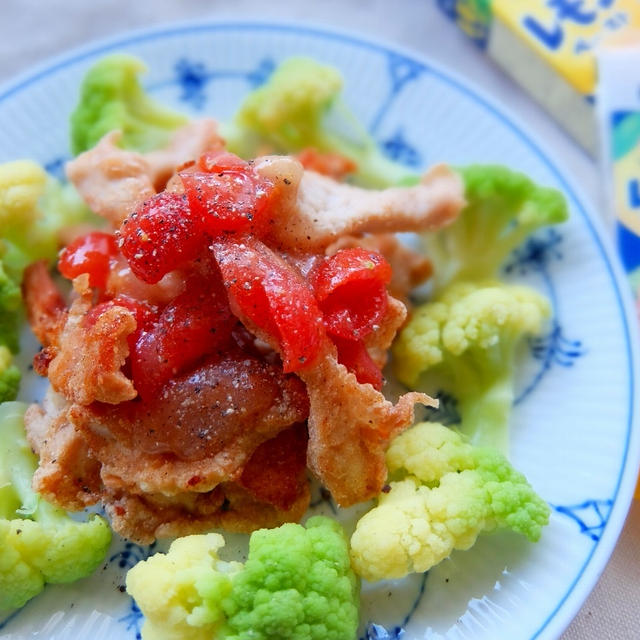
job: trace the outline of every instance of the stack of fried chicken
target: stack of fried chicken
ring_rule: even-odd
[[[230,297],[223,307],[233,314],[226,346],[207,349],[147,394],[137,387],[131,364],[132,338],[140,328],[141,316],[121,300],[135,300],[162,311],[170,329],[173,318],[166,310],[192,287],[227,298],[215,274],[224,273],[224,251],[213,240],[204,261],[201,256],[167,272],[155,283],[146,282],[134,273],[132,257],[119,250],[111,257],[104,285],[96,289],[88,273],[73,277],[71,293],[63,295],[43,262],[34,264],[26,271],[23,291],[30,324],[43,347],[34,360],[35,370],[50,380],[50,389],[41,405],[32,405],[25,416],[29,441],[41,460],[34,486],[47,499],[72,512],[101,502],[118,533],[140,543],[217,528],[242,532],[299,520],[310,504],[309,470],[343,507],[378,496],[386,480],[384,454],[390,440],[413,422],[414,403],[433,404],[425,394],[406,393],[394,404],[339,361],[335,345],[325,339],[312,361],[295,369],[283,367],[283,342]],[[364,339],[368,357],[381,369],[394,336],[405,320],[408,291],[429,275],[429,262],[397,241],[393,232],[435,229],[454,220],[464,203],[460,177],[443,165],[433,169],[415,186],[374,191],[360,189],[304,167],[297,157],[267,155],[251,162],[251,171],[272,186],[268,230],[260,238],[260,248],[304,281],[313,262],[353,246],[381,253],[393,268],[383,315]],[[166,149],[143,154],[119,149],[117,131],[67,165],[67,174],[91,209],[106,220],[114,233],[136,223],[141,207],[159,194],[180,194],[185,190],[180,176],[203,154],[222,152],[225,147],[212,120],[200,120],[179,129]],[[137,239],[145,234],[136,226]]]

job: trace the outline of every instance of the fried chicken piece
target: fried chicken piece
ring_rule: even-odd
[[[191,161],[195,160],[206,151],[223,151],[225,147],[225,141],[219,136],[217,122],[209,117],[190,121],[175,132],[166,147],[145,154],[145,158],[151,169],[152,180],[157,193],[166,187],[167,182],[178,168]]]
[[[298,374],[306,383],[310,401],[310,412],[308,421],[309,441],[307,458],[308,466],[331,493],[340,506],[345,507],[370,499],[380,494],[387,477],[385,452],[391,439],[412,424],[414,416],[414,404],[419,403],[429,406],[437,406],[437,402],[425,394],[413,392],[402,395],[395,406],[370,385],[358,383],[356,377],[337,361],[334,353],[328,348],[314,365]]]
[[[355,236],[351,235],[341,237],[326,249],[326,255],[332,255],[343,248],[360,247],[380,252],[390,264],[392,268],[392,278],[388,288],[390,294],[407,304],[410,292],[416,287],[424,282],[432,275],[433,269],[431,261],[421,253],[414,251],[398,239],[395,234],[386,233]]]
[[[225,483],[206,493],[187,493],[169,497],[158,494],[135,495],[115,492],[106,496],[105,509],[110,518],[113,529],[124,537],[140,544],[148,544],[159,538],[175,537],[207,532],[217,527],[230,532],[249,533],[260,528],[274,528],[286,522],[298,522],[309,507],[310,495],[308,484],[304,482],[292,506],[285,510],[255,498],[246,490],[234,483]]]
[[[69,421],[68,414],[70,403],[64,398],[49,388],[41,406],[34,404],[27,409],[24,419],[28,442],[39,457],[39,466],[33,478],[33,488],[49,501],[57,504],[67,510],[73,511],[80,510],[99,501],[102,490],[102,482],[100,476],[101,464],[91,455],[85,440]]]
[[[344,234],[376,233],[435,230],[453,221],[465,203],[463,185],[460,176],[444,165],[435,166],[424,175],[419,185],[378,190],[368,190],[345,184],[311,171],[304,171],[301,163],[289,156],[266,156],[256,160],[254,165],[259,174],[273,182],[278,190],[279,202],[274,208],[274,223],[271,227],[272,242],[282,250],[311,251],[323,250]]]
[[[222,482],[236,479],[257,447],[291,425],[305,420],[308,412],[308,402],[304,386],[295,376],[282,374],[281,369],[246,354],[232,353],[221,359],[209,361],[196,370],[172,381],[165,387],[162,397],[154,402],[131,402],[112,407],[97,404],[87,407],[76,405],[70,409],[70,418],[75,427],[83,434],[94,456],[102,462],[102,480],[108,489],[140,493],[158,493],[173,495],[190,491],[207,492]]]
[[[176,131],[165,148],[143,154],[122,149],[117,145],[123,135],[117,130],[105,135],[95,147],[81,154],[66,165],[67,176],[93,211],[107,220],[115,228],[119,228],[122,222],[138,205],[165,187],[166,183],[177,168],[201,155],[205,151],[223,149],[223,141],[218,135],[215,121],[208,119],[191,121]]]
[[[115,130],[105,135],[96,146],[78,156],[66,165],[66,173],[68,178],[75,186],[92,211],[104,218],[116,229],[121,223],[136,207],[140,203],[154,195],[156,191],[154,185],[151,166],[142,154],[124,150],[117,146],[122,136],[121,132]]]
[[[40,458],[40,465],[34,477],[34,488],[50,501],[67,510],[76,511],[101,500],[111,518],[114,530],[131,540],[147,544],[157,538],[197,533],[221,526],[229,531],[249,532],[262,527],[272,527],[302,518],[309,505],[310,494],[305,472],[307,434],[305,426],[299,422],[283,430],[274,438],[264,441],[253,450],[239,455],[240,466],[220,484],[210,489],[198,482],[187,484],[183,491],[166,495],[151,488],[147,493],[131,492],[121,484],[111,483],[82,429],[78,429],[69,419],[74,410],[87,411],[87,407],[72,406],[67,400],[49,389],[42,406],[32,405],[27,411],[25,422],[29,442]],[[284,412],[283,417],[291,413],[303,421],[306,415],[306,396],[300,382],[291,375],[280,383],[285,386],[292,381],[297,393],[301,391],[305,411],[298,406]],[[149,455],[142,451],[128,450],[129,465],[144,464]],[[238,448],[233,443],[218,459],[238,455]],[[273,416],[280,408],[277,402],[263,414]],[[251,421],[241,421],[236,425],[250,431]],[[168,466],[157,473],[172,474],[173,470]],[[203,403],[211,400],[204,391],[200,393]],[[230,481],[235,475],[239,482]]]
[[[66,321],[67,313],[67,306],[50,274],[45,260],[31,263],[25,270],[22,283],[22,296],[27,314],[27,318],[32,330],[42,345],[46,347],[57,344],[60,332]]]
[[[123,307],[112,306],[94,319],[87,315],[92,307],[92,295],[86,274],[74,280],[74,287],[79,295],[68,310],[63,299],[51,277],[44,262],[36,262],[26,269],[23,284],[23,295],[28,319],[32,329],[45,348],[34,357],[34,368],[41,376],[48,376],[54,390],[60,393],[73,402],[86,405],[96,401],[116,404],[133,398],[137,395],[132,382],[120,371],[129,353],[127,338],[136,329],[136,322],[132,313]]]
[[[55,356],[49,364],[47,374],[54,390],[60,393],[72,402],[87,406],[95,401],[116,404],[133,399],[137,394],[132,383],[121,370],[129,353],[128,336],[136,330],[136,320],[131,311],[123,307],[112,305],[94,318],[87,314],[91,308],[90,295],[83,295],[75,300],[70,307],[66,321],[60,333]]]

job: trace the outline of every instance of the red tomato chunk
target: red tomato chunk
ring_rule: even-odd
[[[196,170],[188,170],[179,173],[192,214],[199,217],[207,233],[214,237],[221,233],[238,232],[250,232],[259,233],[266,228],[267,222],[268,203],[273,192],[272,184],[258,175],[250,164],[231,154],[209,154],[201,157],[196,166]]]
[[[370,356],[363,341],[359,340],[347,340],[334,335],[333,340],[337,348],[338,354],[338,361],[346,367],[349,371],[355,375],[359,383],[364,384],[369,383],[379,392],[382,388],[384,380],[381,372]]]
[[[116,241],[113,235],[101,232],[92,232],[75,240],[62,251],[59,260],[58,267],[61,274],[70,280],[82,274],[89,274],[89,285],[92,287],[105,288],[111,260],[118,252]]]
[[[322,317],[310,287],[297,270],[257,239],[247,236],[239,238],[229,238],[215,242],[213,246],[214,253],[220,267],[234,313],[251,329],[255,328],[266,333],[271,342],[275,342],[283,361],[284,372],[298,371],[310,365],[318,355],[326,338],[322,323]]]
[[[207,356],[217,352],[224,352],[232,343],[231,333],[236,322],[229,307],[226,293],[220,279],[220,275],[215,273],[209,277],[196,276],[187,281],[187,290],[164,308],[155,322],[140,333],[131,354],[131,367],[134,385],[140,396],[146,400],[153,399],[170,379],[189,370]]]
[[[120,247],[134,274],[143,281],[152,284],[156,283],[167,273],[196,258],[208,241],[199,217],[192,215],[185,195],[181,194],[163,192],[154,196],[140,205],[123,223],[120,230]]]
[[[388,302],[386,287],[391,278],[391,267],[381,254],[360,248],[351,248],[340,251],[334,255],[325,259],[312,270],[310,277],[320,309],[323,313],[325,327],[330,335],[352,340],[360,340],[373,331],[382,320],[386,311]]]

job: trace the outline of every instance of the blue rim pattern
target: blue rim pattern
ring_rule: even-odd
[[[408,53],[402,57],[411,65],[410,75],[427,70],[441,80],[484,108],[509,128],[514,135],[522,140],[554,176],[569,199],[573,208],[581,215],[605,264],[612,283],[622,320],[627,353],[628,373],[628,417],[623,456],[611,503],[615,505],[629,457],[631,434],[634,417],[634,395],[635,383],[633,362],[634,358],[630,328],[623,301],[623,295],[615,276],[613,267],[602,241],[584,207],[564,177],[545,153],[520,126],[476,90],[469,87],[448,73],[424,62]],[[185,25],[161,28],[135,34],[101,44],[60,58],[50,66],[44,67],[7,88],[0,95],[1,102],[45,77],[74,64],[108,51],[132,44],[195,32],[242,31],[265,31],[295,33],[318,38],[346,43],[387,55],[391,65],[398,57],[398,47],[393,48],[352,35],[301,25],[273,24],[257,22],[223,22]],[[594,545],[571,585],[556,607],[529,640],[538,638],[565,603],[582,577],[602,539],[602,534]]]

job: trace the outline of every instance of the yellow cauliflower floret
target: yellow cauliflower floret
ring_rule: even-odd
[[[472,546],[480,533],[504,527],[525,535],[533,542],[539,538],[542,526],[548,522],[549,508],[527,482],[525,477],[514,469],[502,454],[491,448],[473,447],[458,433],[440,424],[425,422],[417,425],[398,437],[390,447],[387,459],[391,479],[390,492],[379,495],[379,504],[361,518],[351,539],[351,560],[355,572],[370,581],[403,577],[409,573],[426,571],[446,558],[456,549],[465,550]]]
[[[424,422],[416,425],[401,436],[393,440],[386,454],[387,467],[392,476],[403,469],[425,483],[431,483],[436,482],[447,473],[473,466],[472,446],[465,442],[461,441],[460,435],[452,429],[434,429],[431,423]]]
[[[231,576],[243,568],[242,563],[221,561],[218,557],[218,551],[226,544],[222,535],[213,534],[188,536],[174,540],[168,554],[155,554],[146,561],[133,567],[127,575],[127,590],[134,594],[138,605],[146,617],[142,632],[144,640],[210,640],[218,634],[226,619],[219,602],[231,593]]]
[[[353,566],[358,574],[370,581],[405,577],[409,573],[426,571],[448,557],[454,549],[468,549],[473,545],[479,532],[493,527],[482,504],[484,495],[471,470],[463,473],[447,476],[437,491],[421,485],[417,479],[410,477],[404,480],[391,483],[391,492],[381,495],[378,506],[361,518],[351,540]]]
[[[39,200],[44,193],[48,178],[46,173],[37,163],[27,160],[17,160],[0,165],[0,234],[4,237],[11,228],[15,225],[22,227],[35,220],[39,214],[37,207]]]
[[[508,421],[514,397],[513,385],[517,349],[526,338],[541,334],[550,315],[550,303],[532,288],[491,281],[455,282],[446,287],[436,299],[417,308],[394,344],[394,363],[399,380],[410,387],[436,396],[445,393],[452,397],[462,431],[470,438],[473,444],[495,446],[505,454],[508,450]]]

